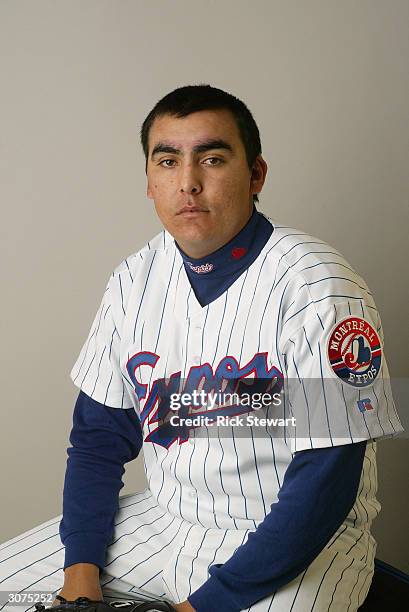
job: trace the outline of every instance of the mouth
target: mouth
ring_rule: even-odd
[[[196,216],[205,213],[209,212],[208,211],[202,208],[196,206],[190,207],[185,206],[177,214],[177,215],[189,217],[192,216]]]

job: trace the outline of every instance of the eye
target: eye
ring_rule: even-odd
[[[219,158],[215,157],[211,157],[204,160],[205,162],[212,161],[217,163],[211,163],[206,165],[214,166],[219,165],[223,163],[223,160]]]
[[[166,159],[162,160],[159,164],[159,166],[166,167],[164,168],[169,168],[174,167],[169,165],[164,165],[166,161],[167,162],[173,162],[176,160],[169,159]]]

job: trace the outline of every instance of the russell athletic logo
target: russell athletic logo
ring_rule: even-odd
[[[357,404],[359,409],[361,413],[363,413],[367,411],[373,410],[373,407],[369,398],[365,398],[367,399],[358,400]]]
[[[373,383],[378,375],[381,367],[382,351],[379,337],[375,329],[363,318],[349,316],[336,324],[330,333],[328,341],[327,354],[331,368],[335,375],[350,386],[358,388],[367,387]]]

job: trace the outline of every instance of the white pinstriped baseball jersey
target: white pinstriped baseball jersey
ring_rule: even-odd
[[[144,430],[144,462],[152,503],[169,515],[203,530],[224,529],[237,531],[236,546],[245,530],[255,530],[275,501],[294,451],[392,436],[402,431],[391,393],[386,362],[382,350],[383,335],[379,316],[370,289],[338,251],[319,239],[274,223],[274,232],[255,261],[221,296],[202,308],[192,289],[173,237],[165,230],[120,264],[112,274],[87,339],[70,374],[75,384],[96,401],[118,409],[135,407]],[[180,389],[199,374],[207,378],[229,372],[239,377],[268,377],[277,370],[289,384],[282,405],[262,409],[264,417],[294,417],[297,425],[280,433],[266,425],[263,437],[246,424],[244,436],[237,427],[225,427],[219,436],[209,435],[209,427],[192,430],[188,440],[170,439],[166,446],[149,442],[158,426],[155,416],[155,380],[177,381]],[[347,519],[331,541],[332,550],[343,551],[356,545],[356,557],[375,553],[375,543],[368,530],[380,507],[376,497],[375,441],[370,443],[367,448],[357,499]],[[350,373],[349,381],[338,374],[345,367]]]

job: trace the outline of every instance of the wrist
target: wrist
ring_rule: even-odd
[[[99,567],[93,563],[82,562],[76,563],[69,566],[65,568],[64,572],[65,576],[73,575],[77,575],[82,574],[80,575],[94,576],[99,577]]]
[[[70,601],[82,596],[95,600],[103,599],[99,579],[99,567],[93,564],[85,563],[78,563],[66,568],[64,572],[64,583],[60,595]]]

